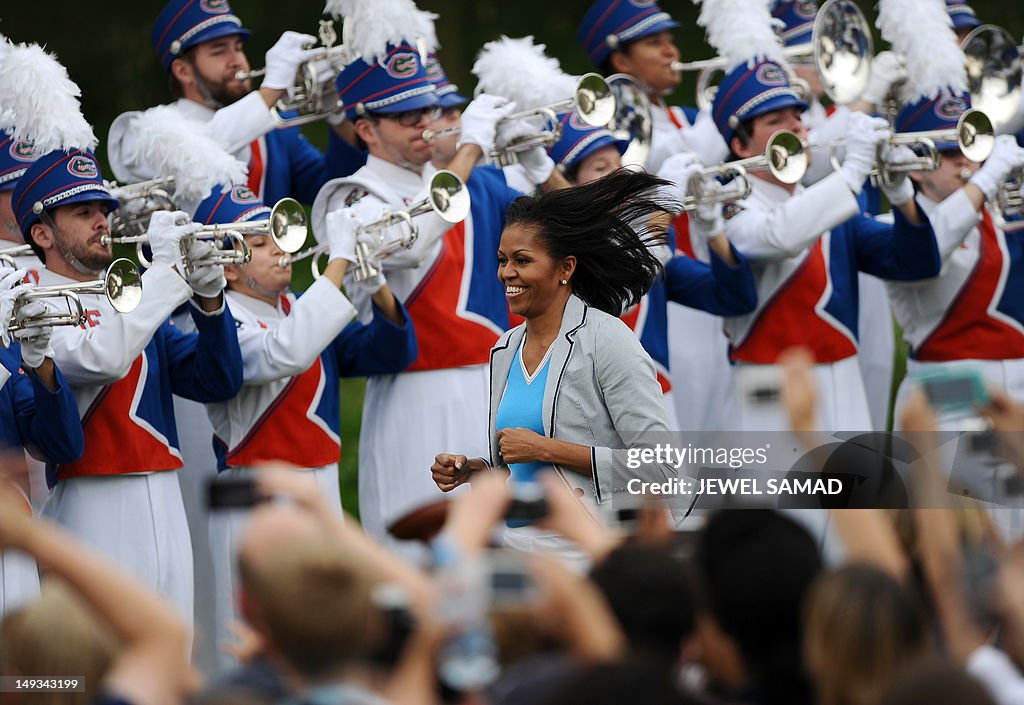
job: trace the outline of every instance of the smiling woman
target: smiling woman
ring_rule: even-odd
[[[661,273],[660,262],[650,249],[661,240],[658,215],[672,206],[659,200],[658,191],[665,182],[644,173],[620,171],[587,185],[516,200],[509,209],[498,253],[498,276],[505,286],[510,309],[526,321],[504,335],[491,352],[490,423],[491,459],[439,454],[432,468],[434,480],[444,492],[464,483],[473,472],[494,466],[508,470],[515,484],[532,483],[538,470],[553,468],[566,482],[597,503],[607,502],[634,477],[663,481],[676,473],[669,466],[652,464],[638,469],[628,468],[628,450],[667,441],[668,426],[653,363],[631,330],[617,317],[624,308],[637,302]],[[507,539],[520,548],[542,548],[556,541],[532,528],[514,528]]]

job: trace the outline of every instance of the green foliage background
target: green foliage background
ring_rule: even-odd
[[[36,3],[4,2],[0,14],[0,32],[15,42],[38,42],[55,52],[82,90],[83,113],[95,127],[100,141],[98,156],[105,161],[104,141],[111,121],[123,111],[147,107],[168,101],[167,79],[150,45],[151,24],[164,4],[161,0],[86,3],[79,0],[46,0]],[[482,44],[503,34],[514,37],[532,35],[572,74],[592,69],[575,39],[576,26],[592,0],[516,0],[510,3],[493,0],[418,0],[419,7],[439,13],[438,32],[441,45],[440,55],[448,75],[469,95],[475,82],[470,72],[475,55]],[[324,4],[321,0],[231,0],[232,9],[253,32],[246,49],[253,67],[263,66],[263,55],[285,29],[315,34]],[[343,448],[341,468],[343,501],[350,511],[356,510],[356,469],[363,380],[347,380],[342,383]],[[676,39],[685,61],[713,55],[696,23],[697,8],[686,0],[661,0],[660,5],[681,23]],[[1024,35],[1024,2],[1003,0],[972,0],[971,4],[981,19],[1007,28],[1015,38]],[[685,105],[693,104],[693,78],[687,76],[669,102]],[[324,124],[307,126],[306,136],[316,145],[327,142]],[[302,290],[309,284],[308,269],[295,272],[295,289]],[[864,0],[858,3],[872,19],[875,5]]]

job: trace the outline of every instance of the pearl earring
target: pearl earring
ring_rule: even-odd
[[[562,279],[560,283],[562,284],[560,285],[567,285],[567,283],[568,283],[566,279]]]

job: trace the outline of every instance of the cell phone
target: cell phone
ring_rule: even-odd
[[[990,398],[985,388],[984,381],[978,368],[964,367],[957,368],[932,370],[914,375],[914,379],[922,388],[930,404],[941,414],[965,413],[990,403]]]
[[[520,526],[540,520],[547,516],[549,512],[549,506],[542,487],[536,482],[513,482],[511,489],[511,499],[503,517],[510,522],[515,522]]]
[[[231,479],[223,478],[218,479],[214,478],[208,485],[208,506],[210,510],[241,509],[251,508],[268,499],[258,491],[254,478],[235,478]]]
[[[604,522],[609,528],[616,529],[628,535],[632,535],[636,532],[636,528],[641,515],[642,505],[625,499],[614,498],[612,503],[600,506],[604,516]]]
[[[779,404],[781,397],[781,370],[775,365],[750,365],[742,367],[739,378],[742,392],[748,403],[756,405]]]
[[[489,571],[492,603],[501,606],[521,605],[533,600],[537,592],[536,585],[526,565],[523,554],[513,550],[500,549],[489,551],[487,562]]]

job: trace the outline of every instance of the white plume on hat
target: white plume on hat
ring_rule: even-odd
[[[563,71],[558,60],[547,56],[544,44],[535,44],[532,36],[514,39],[503,35],[500,39],[486,43],[478,54],[472,70],[479,80],[476,91],[504,97],[515,102],[520,110],[529,109],[559,101],[563,101],[573,96],[577,80]]]
[[[787,65],[780,40],[775,28],[781,21],[774,18],[771,12],[772,0],[693,0],[702,7],[697,22],[705,29],[708,42],[714,47],[719,55],[727,60],[726,73],[744,63],[752,67],[757,60],[767,59],[783,65]]]
[[[66,68],[52,55],[36,44],[11,45],[5,40],[5,49],[0,60],[0,105],[4,109],[0,116],[0,129],[10,132],[16,140],[33,141],[37,155],[42,155],[58,149],[93,149],[97,143],[94,131],[81,113],[80,88],[69,78]]]
[[[388,46],[406,42],[415,45],[421,42],[427,52],[435,52],[439,46],[434,25],[438,15],[418,9],[412,0],[327,0],[324,13],[337,18],[345,17],[345,23],[352,23],[351,46],[354,55],[358,56],[368,63],[377,62],[387,54]]]
[[[891,44],[894,51],[902,55],[911,84],[907,98],[909,102],[922,98],[934,98],[942,91],[956,96],[968,90],[964,55],[953,29],[952,21],[942,0],[880,0],[877,24],[883,38]]]
[[[136,139],[131,142],[130,151],[123,156],[130,163],[150,165],[156,175],[175,177],[175,200],[182,203],[197,203],[209,196],[214,186],[219,184],[244,183],[247,175],[247,166],[226,151],[225,147],[211,135],[207,126],[182,117],[173,106],[158,106],[138,114],[134,119]]]

